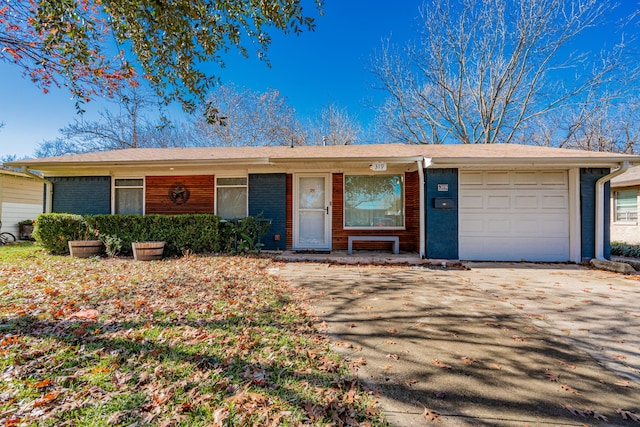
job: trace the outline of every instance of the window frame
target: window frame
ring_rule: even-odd
[[[396,173],[387,171],[387,173],[343,173],[343,183],[342,181],[343,188],[342,205],[343,203],[342,212],[343,218],[342,225],[344,230],[368,230],[372,231],[377,230],[386,230],[390,231],[397,230],[406,230],[406,219],[407,215],[406,208],[406,172],[398,172]],[[402,192],[401,196],[402,200],[402,226],[393,225],[395,226],[348,226],[346,223],[346,211],[347,207],[346,198],[346,191],[347,177],[350,176],[365,176],[369,177],[388,176],[400,176],[402,184]]]
[[[146,180],[144,176],[112,176],[112,187],[111,206],[111,210],[112,214],[120,214],[116,212],[116,196],[117,190],[123,188],[132,189],[140,189],[142,192],[142,198],[141,215],[145,215],[146,207],[145,192],[146,194]],[[142,186],[119,186],[116,184],[117,180],[142,180]]]
[[[249,216],[249,179],[247,175],[224,175],[218,176],[216,175],[214,184],[215,188],[214,201],[214,211],[216,215],[220,216],[222,219],[229,220],[241,218],[245,218]],[[245,209],[245,213],[244,217],[230,218],[225,218],[218,214],[219,207],[218,204],[219,188],[246,188]],[[218,185],[219,179],[240,179],[238,178],[244,179],[246,184],[242,185],[236,184],[228,185]]]
[[[614,195],[613,217],[615,223],[626,224],[638,224],[638,189],[627,189],[625,190],[615,190]],[[619,206],[619,197],[620,193],[635,193],[635,209],[625,211],[627,214],[627,219],[620,219],[618,209],[622,206]],[[635,213],[635,218],[629,219],[629,213]]]

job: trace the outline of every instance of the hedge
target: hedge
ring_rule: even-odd
[[[633,245],[620,242],[611,242],[611,255],[636,258],[640,258],[640,245]]]
[[[228,253],[253,252],[260,249],[259,237],[266,233],[268,226],[261,221],[259,217],[249,217],[236,221],[224,221],[218,216],[210,214],[152,215],[81,215],[58,213],[41,214],[36,218],[33,236],[49,253],[62,255],[69,253],[67,241],[75,240],[100,239],[104,241],[115,238],[119,239],[122,245],[122,254],[131,254],[131,243],[141,241],[165,241],[165,255],[179,255],[187,252],[196,253]]]

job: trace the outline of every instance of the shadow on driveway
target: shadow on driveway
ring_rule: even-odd
[[[314,312],[323,322],[336,348],[359,364],[359,378],[377,394],[387,417],[394,426],[425,425],[429,420],[449,426],[639,425],[628,418],[640,413],[640,307],[640,286],[635,279],[570,265],[502,264],[470,264],[471,270],[443,270],[409,267],[340,266],[314,263],[287,263],[278,272],[292,283],[309,291]]]

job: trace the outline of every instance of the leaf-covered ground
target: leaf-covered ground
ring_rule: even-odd
[[[274,264],[268,259],[232,257],[186,257],[153,262],[137,262],[130,259],[82,259],[49,256],[32,245],[0,246],[0,423],[5,426],[40,425],[44,426],[145,425],[169,426],[300,425],[386,425],[373,398],[359,387],[354,371],[356,364],[340,359],[316,328],[314,319],[306,312],[304,294],[267,273]]]

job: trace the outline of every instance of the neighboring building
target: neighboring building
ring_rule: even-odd
[[[7,231],[19,238],[19,229],[18,222],[25,220],[34,220],[38,214],[43,213],[44,201],[44,185],[42,180],[39,180],[30,175],[7,169],[0,168],[0,221],[2,221],[2,227],[1,231]]]
[[[638,156],[516,145],[388,145],[135,149],[16,161],[10,164],[40,171],[54,185],[48,211],[88,214],[128,213],[148,214],[215,213],[227,219],[260,214],[273,222],[264,248],[323,251],[346,250],[351,238],[355,249],[390,249],[397,238],[400,251],[413,252],[425,258],[445,259],[520,261],[581,261],[608,255],[609,205],[608,182],[597,186],[596,182],[624,164],[640,162]]]
[[[622,242],[632,244],[640,244],[640,227],[638,223],[638,212],[640,191],[640,167],[632,167],[622,174],[612,179],[611,184],[611,241]]]

